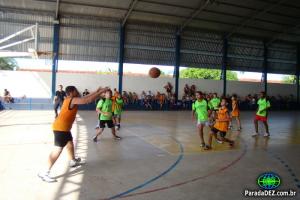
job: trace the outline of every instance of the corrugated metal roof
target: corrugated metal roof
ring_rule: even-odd
[[[208,4],[199,15],[194,18],[188,26],[225,32],[229,32],[242,23],[245,19],[253,19],[237,32],[249,35],[264,37],[271,37],[276,34],[293,27],[299,24],[300,14],[300,2],[297,0],[253,0],[249,1],[231,0],[211,0],[212,3]],[[128,19],[129,21],[136,21],[156,23],[165,23],[171,25],[178,26],[192,14],[205,0],[139,0],[133,9]],[[60,16],[68,15],[81,16],[91,16],[108,18],[119,21],[123,19],[129,8],[132,0],[104,0],[100,1],[94,0],[60,0],[59,12]],[[43,14],[55,15],[56,7],[56,0],[2,0],[0,3],[2,10],[14,10],[32,12]],[[300,41],[300,31],[298,29],[285,34],[284,39],[292,41]]]
[[[268,51],[269,61],[269,70],[273,72],[290,73],[294,72],[296,59],[296,43],[300,41],[300,0],[254,0],[250,1],[230,0],[215,0],[210,3],[191,20],[184,29],[181,35],[181,64],[185,66],[221,68],[223,43],[222,39],[226,34],[230,34],[228,41],[229,45],[228,52],[229,59],[228,68],[237,70],[261,71],[263,58],[263,40],[272,41]],[[128,13],[132,0],[60,0],[59,13],[61,26],[60,39],[60,58],[76,60],[118,61],[119,29],[120,23]],[[175,43],[175,36],[177,28],[184,24],[206,0],[139,0],[129,15],[125,31],[125,62],[174,65]],[[52,51],[53,21],[56,10],[56,0],[1,0],[0,5],[0,32],[3,37],[27,26],[32,25],[38,22],[40,26],[40,41],[39,50],[47,52]],[[34,43],[14,47],[14,50],[24,50]]]

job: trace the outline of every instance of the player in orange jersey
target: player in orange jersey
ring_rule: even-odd
[[[64,147],[66,146],[69,159],[70,159],[70,167],[74,167],[79,165],[81,160],[80,158],[75,158],[73,139],[71,132],[70,132],[78,110],[77,105],[83,104],[87,104],[93,101],[100,96],[100,95],[108,90],[108,88],[103,88],[105,89],[100,88],[96,91],[86,96],[81,97],[76,87],[72,86],[68,86],[66,89],[66,94],[67,96],[64,101],[62,106],[61,111],[53,123],[52,127],[54,134],[54,148],[50,154],[48,159],[48,163],[47,170],[38,174],[38,175],[43,181],[50,182],[56,182],[56,179],[50,177],[50,171],[52,167],[56,161],[59,157]]]
[[[237,126],[238,126],[237,130],[240,131],[241,129],[240,113],[237,97],[238,96],[234,94],[231,99],[232,99],[232,109],[231,116],[232,118],[236,118]],[[232,121],[230,121],[230,128],[232,128]]]
[[[207,150],[211,149],[212,143],[212,137],[215,137],[219,143],[227,142],[232,146],[234,145],[234,141],[231,140],[225,137],[228,130],[228,129],[230,118],[228,110],[226,106],[227,104],[227,102],[225,98],[223,98],[221,102],[221,106],[217,112],[217,117],[215,125],[213,127],[209,136],[208,143],[205,147],[205,150]],[[220,135],[220,137],[218,139],[217,134],[218,132]]]

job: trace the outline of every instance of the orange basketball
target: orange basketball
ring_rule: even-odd
[[[150,69],[149,72],[149,76],[152,78],[158,78],[159,77],[161,73],[160,69],[159,69],[155,67],[154,67]]]

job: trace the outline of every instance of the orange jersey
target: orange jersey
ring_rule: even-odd
[[[160,94],[157,94],[155,97],[156,100],[159,100],[160,98]]]
[[[115,96],[112,96],[111,101],[112,99],[112,111],[113,113],[115,109],[117,96],[113,95]]]
[[[117,90],[113,95],[113,97],[117,98],[119,94],[119,92]]]
[[[69,132],[71,129],[74,121],[76,117],[77,111],[78,109],[76,104],[73,109],[70,110],[69,107],[71,102],[71,98],[70,97],[66,97],[64,101],[60,112],[58,116],[55,120],[52,126],[52,127],[54,131],[58,131]]]
[[[217,121],[214,126],[214,127],[220,131],[226,132],[228,131],[229,121]],[[219,108],[218,112],[217,113],[217,119],[220,120],[226,120],[228,116],[228,109],[226,108]]]
[[[159,102],[162,103],[165,101],[165,96],[161,94],[159,97]]]
[[[237,100],[233,100],[232,103],[232,109],[233,109],[231,114],[234,118],[235,117],[239,116],[239,111],[238,104]]]

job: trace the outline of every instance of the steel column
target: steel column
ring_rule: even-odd
[[[180,55],[181,41],[181,37],[178,31],[176,34],[176,38],[175,55],[175,66],[174,70],[175,84],[175,91],[176,101],[178,100],[178,96],[179,82],[180,65]]]
[[[59,37],[60,25],[59,23],[55,23],[53,29],[54,27],[53,42],[53,49],[52,54],[53,52],[52,63],[52,93],[51,98],[53,99],[55,95],[56,89],[56,73],[58,68],[59,50]],[[58,21],[56,20],[55,20],[56,22]]]
[[[296,80],[297,96],[297,105],[299,109],[300,99],[299,88],[299,84],[300,68],[300,44],[298,44],[297,47],[297,57],[296,72]]]
[[[223,55],[222,60],[222,67],[221,78],[223,81],[223,95],[225,98],[227,91],[227,72],[228,56],[228,40],[225,36],[223,40],[223,44],[222,55]]]
[[[119,78],[118,87],[119,85],[118,89],[121,94],[122,92],[122,87],[123,83],[122,85],[123,77],[123,69],[124,55],[124,51],[125,35],[125,27],[121,25],[120,24],[119,37],[120,37],[119,42],[119,59],[118,57],[119,65],[118,72]]]
[[[264,80],[263,78],[264,84],[264,91],[267,95],[267,86],[268,86],[267,82],[268,66],[268,47],[266,41],[264,41],[264,47],[263,62],[263,74]]]

